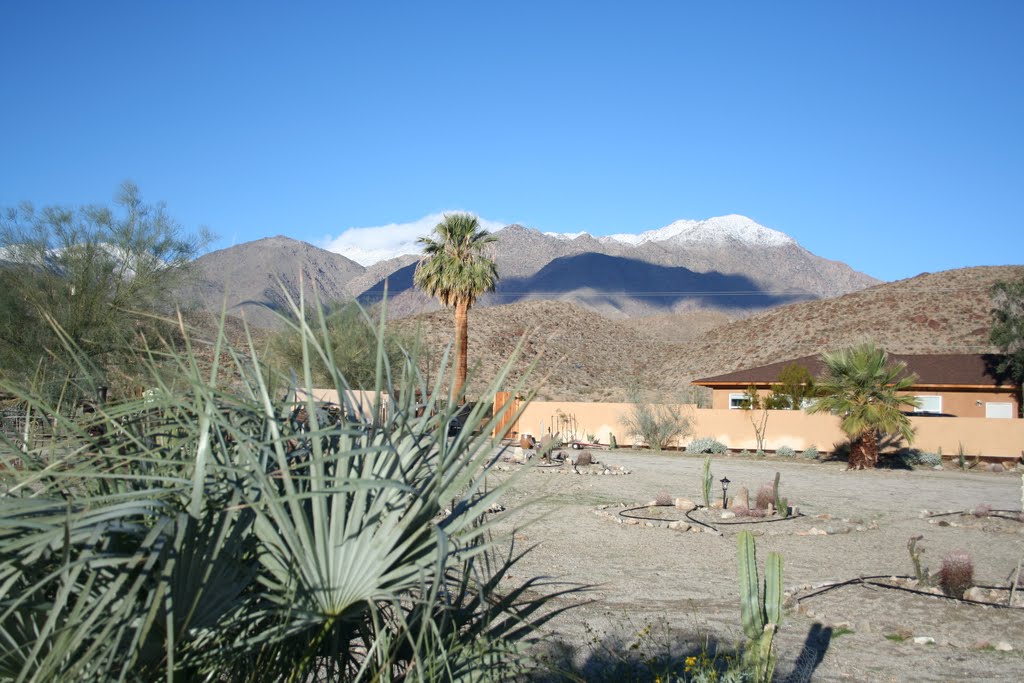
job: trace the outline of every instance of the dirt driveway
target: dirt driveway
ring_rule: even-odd
[[[745,485],[752,493],[780,472],[782,494],[806,516],[797,521],[755,525],[760,565],[768,550],[783,553],[785,589],[801,600],[792,600],[778,638],[780,679],[827,681],[1024,681],[1024,609],[998,609],[887,589],[853,585],[802,598],[822,584],[864,576],[913,574],[906,543],[911,536],[923,535],[924,561],[935,571],[946,553],[959,548],[973,555],[976,584],[1005,585],[1024,553],[1024,523],[988,524],[974,517],[924,518],[921,513],[973,509],[984,503],[996,510],[1021,510],[1020,472],[901,470],[846,472],[844,463],[821,463],[774,457],[760,460],[718,455],[711,464],[717,494],[721,477],[731,480],[730,493]],[[598,514],[599,506],[644,503],[664,493],[701,502],[702,458],[626,451],[593,452],[599,460],[631,470],[625,476],[584,476],[534,469],[523,473],[504,502],[510,508],[528,499],[540,498],[523,510],[502,513],[502,526],[513,528],[522,546],[537,546],[516,569],[512,582],[539,575],[595,585],[588,594],[570,599],[581,604],[552,621],[550,639],[575,645],[577,663],[594,655],[593,639],[618,640],[626,647],[647,624],[659,625],[665,642],[674,642],[684,650],[708,637],[730,646],[741,640],[735,534],[741,527],[719,527],[723,534],[619,523],[616,513]],[[934,643],[915,643],[914,638],[934,639]]]

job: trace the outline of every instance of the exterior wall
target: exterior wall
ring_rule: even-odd
[[[1011,389],[972,390],[938,389],[923,388],[901,393],[912,395],[937,395],[942,397],[942,413],[959,417],[985,418],[985,403],[1012,403],[1011,413],[1015,419],[1019,414],[1019,393]],[[712,409],[729,409],[729,395],[746,392],[746,387],[737,386],[730,388],[714,388],[712,395]],[[767,389],[759,389],[759,395],[766,396],[772,393]]]
[[[916,431],[915,448],[936,453],[940,447],[946,456],[955,455],[961,444],[967,454],[1017,459],[1021,457],[1024,446],[1024,420],[989,419],[978,417],[912,417],[911,421]],[[587,434],[595,434],[599,443],[609,445],[609,434],[615,434],[618,444],[624,447],[632,445],[633,437],[625,432],[620,420],[633,408],[629,403],[581,403],[537,401],[527,405],[518,423],[520,433],[528,433],[539,439],[550,432],[551,425],[558,422],[558,412],[572,416],[578,426],[576,439],[583,440]],[[769,415],[766,429],[765,449],[772,451],[785,444],[800,452],[812,444],[825,453],[847,440],[839,426],[839,419],[830,415],[809,415],[801,411],[773,411]],[[734,449],[756,450],[756,442],[750,418],[751,414],[741,410],[717,409],[698,409],[690,404],[680,408],[694,420],[692,434],[683,440],[682,446],[692,438],[710,436]]]

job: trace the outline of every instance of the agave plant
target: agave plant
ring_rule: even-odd
[[[462,417],[464,428],[452,439],[446,429],[460,408],[438,380],[428,387],[408,354],[402,367],[390,367],[382,342],[378,346],[376,402],[364,423],[345,418],[366,413],[350,399],[344,376],[331,375],[343,405],[329,412],[310,398],[301,399],[307,419],[295,420],[296,386],[311,398],[313,359],[333,369],[331,349],[305,315],[301,298],[290,323],[304,350],[300,381],[284,380],[265,368],[251,340],[244,352],[228,345],[222,325],[205,368],[184,329],[185,350],[146,353],[152,390],[144,398],[101,407],[88,424],[21,387],[5,387],[38,414],[51,416],[54,438],[26,454],[22,443],[0,442],[2,462],[25,461],[20,468],[4,468],[0,505],[0,679],[17,681],[82,679],[430,681],[507,679],[519,664],[520,644],[553,612],[538,610],[552,594],[534,579],[511,591],[498,591],[499,582],[520,557],[485,512],[513,480],[488,487],[494,443],[489,436],[504,416],[487,417],[483,401]]]

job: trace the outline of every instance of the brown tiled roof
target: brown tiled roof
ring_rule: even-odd
[[[916,355],[889,354],[889,362],[906,362],[908,372],[918,375],[914,386],[985,387],[1009,387],[1013,385],[1009,378],[1000,375],[996,369],[1001,356],[994,354],[938,354]],[[705,386],[726,385],[767,385],[776,382],[781,371],[791,363],[805,367],[814,377],[820,377],[825,370],[819,356],[806,356],[758,367],[696,380],[692,383]]]

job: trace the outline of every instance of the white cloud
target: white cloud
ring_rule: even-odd
[[[380,226],[348,228],[335,237],[327,236],[321,243],[322,248],[345,256],[363,265],[368,266],[383,260],[406,254],[418,254],[422,251],[416,240],[432,233],[436,225],[442,221],[445,214],[458,211],[453,210],[431,214],[414,221],[405,223],[393,223]],[[507,224],[478,217],[482,229],[494,232],[503,228]]]

